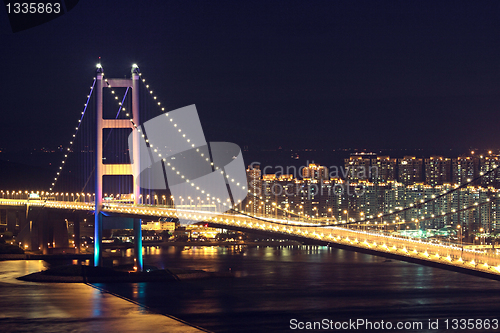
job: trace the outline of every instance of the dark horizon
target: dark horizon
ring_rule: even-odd
[[[374,153],[380,156],[389,156],[393,158],[402,158],[407,155],[422,158],[438,155],[451,158],[455,158],[459,156],[470,155],[470,150],[437,150],[407,149],[377,150],[335,149],[289,149],[285,147],[272,149],[248,146],[242,146],[244,163],[246,167],[253,163],[259,163],[263,167],[267,166],[274,167],[278,166],[298,168],[313,163],[329,167],[335,166],[344,167],[344,159],[355,153],[368,152]],[[4,151],[0,153],[0,169],[4,173],[0,181],[0,189],[8,189],[15,190],[32,188],[48,190],[62,158],[63,152],[46,153],[38,149],[36,151],[27,149],[15,152]],[[485,150],[476,150],[477,155],[489,153]],[[492,151],[495,156],[500,151]]]
[[[350,148],[369,149],[499,149],[500,136],[495,118],[500,101],[499,63],[500,11],[498,2],[358,2],[298,1],[198,2],[194,1],[149,3],[80,1],[71,11],[48,23],[17,33],[10,32],[6,12],[0,12],[0,37],[6,50],[0,54],[4,77],[0,91],[4,127],[0,133],[0,147],[8,150],[29,149],[67,145],[88,93],[99,57],[107,77],[129,76],[131,65],[135,62],[168,111],[195,103],[208,141],[224,141],[267,149],[280,146],[316,149]]]

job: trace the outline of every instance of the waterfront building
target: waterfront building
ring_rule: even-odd
[[[362,181],[357,184],[357,190],[356,195],[352,198],[357,201],[355,209],[358,213],[357,219],[363,219],[376,216],[379,211],[379,197],[377,192],[379,191],[378,187],[374,183]]]
[[[440,198],[439,195],[446,193],[454,187],[450,184],[444,184],[442,185],[438,185],[434,187],[434,193],[437,198],[434,202],[434,213],[437,218],[433,219],[434,228],[439,229],[452,224],[452,215],[446,215],[446,213],[450,212],[452,207],[453,199],[453,195],[446,195]]]
[[[249,192],[256,195],[260,195],[261,191],[260,188],[261,172],[260,167],[259,165],[256,165],[252,166],[248,166],[246,172],[249,191]]]
[[[335,182],[330,180],[325,180],[320,182],[319,182],[318,186],[320,186],[319,193],[319,201],[318,212],[320,217],[325,218],[329,221],[335,220],[333,217],[333,207],[335,199],[334,190]]]
[[[274,208],[276,209],[276,217],[285,218],[290,216],[289,212],[293,209],[295,203],[296,183],[292,175],[285,174],[287,175],[280,175],[277,179],[273,188],[276,200],[276,204]]]
[[[492,189],[491,191],[490,200],[490,212],[490,216],[489,225],[486,225],[484,231],[485,233],[494,232],[500,232],[500,190],[496,189]]]
[[[381,212],[384,214],[389,214],[402,209],[405,207],[405,193],[406,189],[404,185],[396,181],[388,181],[384,189],[383,197],[384,197],[383,211]],[[404,219],[404,214],[402,213],[397,215],[400,219]]]
[[[142,230],[146,230],[165,231],[171,231],[171,232],[175,231],[175,222],[163,221],[148,221],[150,222],[143,223],[141,226]]]
[[[348,197],[346,189],[346,181],[339,178],[335,178],[337,179],[332,179],[332,187],[331,191],[332,195],[332,215],[334,219],[338,222],[345,222],[346,218],[347,218],[348,206],[349,197]]]

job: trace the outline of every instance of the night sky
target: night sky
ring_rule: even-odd
[[[10,31],[6,11],[0,11],[0,25],[2,76],[0,94],[1,115],[0,148],[9,150],[67,145],[84,104],[100,56],[107,77],[122,77],[129,75],[131,65],[136,62],[144,76],[169,111],[195,103],[208,141],[233,141],[241,146],[313,148],[331,148],[354,147],[372,149],[401,148],[450,148],[467,150],[471,147],[500,149],[500,37],[500,2],[420,1],[80,1],[75,8],[59,18],[34,28],[16,33]]]

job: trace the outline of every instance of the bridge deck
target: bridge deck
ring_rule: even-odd
[[[358,231],[333,226],[321,227],[308,223],[290,220],[270,219],[264,220],[260,218],[238,214],[176,209],[158,206],[136,205],[138,206],[116,203],[105,204],[102,211],[111,214],[143,217],[145,216],[182,218],[180,219],[211,222],[230,227],[238,227],[311,239],[338,244],[411,258],[433,262],[500,276],[500,256],[496,253],[490,253],[469,249],[465,249],[455,244],[441,244],[373,232]],[[28,205],[56,209],[94,211],[94,203],[46,201],[48,202],[5,199],[0,199],[0,206],[17,207]]]

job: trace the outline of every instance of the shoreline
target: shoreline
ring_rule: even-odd
[[[4,261],[0,263],[3,273],[0,280],[0,296],[1,300],[0,307],[3,315],[2,322],[2,332],[98,332],[140,332],[144,331],[159,332],[211,332],[206,329],[197,325],[150,307],[146,304],[139,302],[132,297],[128,297],[112,292],[90,283],[36,283],[26,282],[16,278],[23,274],[43,269],[43,265],[35,261]],[[118,288],[126,288],[132,284],[122,283]]]
[[[22,281],[50,283],[126,283],[149,282],[162,282],[194,280],[213,278],[234,278],[233,272],[209,272],[201,270],[189,270],[171,269],[155,270],[147,272],[133,272],[105,267],[98,267],[82,265],[67,265],[60,266],[18,277],[16,278]]]

